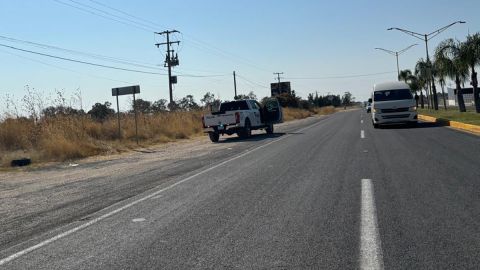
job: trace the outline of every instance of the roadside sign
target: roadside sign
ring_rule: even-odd
[[[139,142],[138,139],[138,132],[137,113],[135,104],[136,102],[135,94],[141,93],[140,92],[140,86],[138,85],[134,85],[136,86],[131,86],[115,88],[112,88],[112,96],[116,96],[117,108],[118,130],[118,135],[120,139],[121,137],[120,116],[118,96],[123,95],[127,95],[132,94],[133,96],[133,106],[135,117],[135,130],[137,146]]]
[[[131,86],[115,88],[112,88],[112,96],[118,96],[123,95],[136,94],[140,93],[140,86],[138,85],[134,85],[136,86]]]

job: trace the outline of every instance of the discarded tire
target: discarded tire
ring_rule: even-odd
[[[11,163],[11,167],[15,167],[26,166],[31,164],[31,159],[27,158],[22,158],[24,159],[20,159],[12,160]]]

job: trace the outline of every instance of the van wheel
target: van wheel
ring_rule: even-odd
[[[373,127],[376,129],[379,128],[379,124],[377,124],[373,123]]]
[[[213,142],[215,143],[219,141],[220,134],[216,132],[209,132],[209,137],[212,143]]]
[[[267,134],[273,134],[274,130],[273,124],[269,124],[271,125],[267,126],[266,130],[265,128]]]

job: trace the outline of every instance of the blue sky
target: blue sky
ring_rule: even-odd
[[[480,31],[479,0],[450,1],[317,1],[309,0],[287,1],[236,1],[218,0],[188,1],[38,0],[6,1],[0,2],[0,36],[46,44],[63,48],[129,60],[163,69],[164,48],[158,49],[153,44],[164,41],[162,37],[153,35],[153,31],[176,29],[183,32],[172,37],[181,41],[178,51],[180,64],[174,71],[184,74],[211,76],[222,75],[217,77],[179,77],[173,96],[179,98],[191,93],[198,101],[207,90],[224,99],[233,99],[233,69],[238,73],[238,93],[253,91],[260,97],[269,95],[269,83],[274,81],[273,72],[284,72],[284,76],[301,97],[317,90],[320,94],[351,92],[359,100],[366,100],[374,83],[396,79],[395,57],[373,49],[378,46],[397,51],[415,43],[420,43],[400,57],[400,68],[413,68],[416,61],[425,55],[424,43],[398,31],[387,31],[387,27],[398,27],[420,32],[429,32],[457,20],[465,20],[468,24],[456,25],[431,40],[429,44],[431,54],[441,40],[451,37],[463,40],[467,34]],[[80,88],[85,109],[89,109],[94,102],[114,101],[110,88],[132,84],[141,85],[141,98],[149,100],[168,99],[167,76],[144,74],[107,69],[62,61],[0,47],[2,82],[0,86],[0,96],[12,95],[19,100],[25,93],[25,84],[42,92],[46,98],[56,90],[64,90],[68,97]],[[0,39],[0,44],[101,64],[152,71],[146,68],[110,62]],[[101,10],[128,20],[126,24],[104,18],[91,13],[109,16]],[[142,21],[107,8],[98,3],[121,10],[143,19]],[[125,97],[121,99],[121,107],[126,109],[129,99]],[[96,8],[88,13],[71,5],[86,9],[86,5]],[[349,77],[347,76],[381,73],[373,76]],[[132,27],[132,20],[143,24]],[[327,78],[346,75],[348,78]],[[0,110],[6,105],[1,101]]]

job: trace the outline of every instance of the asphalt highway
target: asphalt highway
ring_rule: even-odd
[[[61,223],[38,232],[31,232],[16,242],[12,240],[1,248],[0,269],[480,269],[480,137],[422,122],[415,128],[396,126],[374,129],[369,119],[370,115],[361,110],[353,110],[315,119],[273,136],[258,135],[243,142],[245,146],[218,156],[211,162],[197,162],[195,167],[186,163],[169,175],[168,181],[162,181],[163,175],[153,170],[137,176],[149,179],[148,188],[138,189],[137,194],[109,203],[79,219]],[[61,218],[53,215],[50,224]]]

